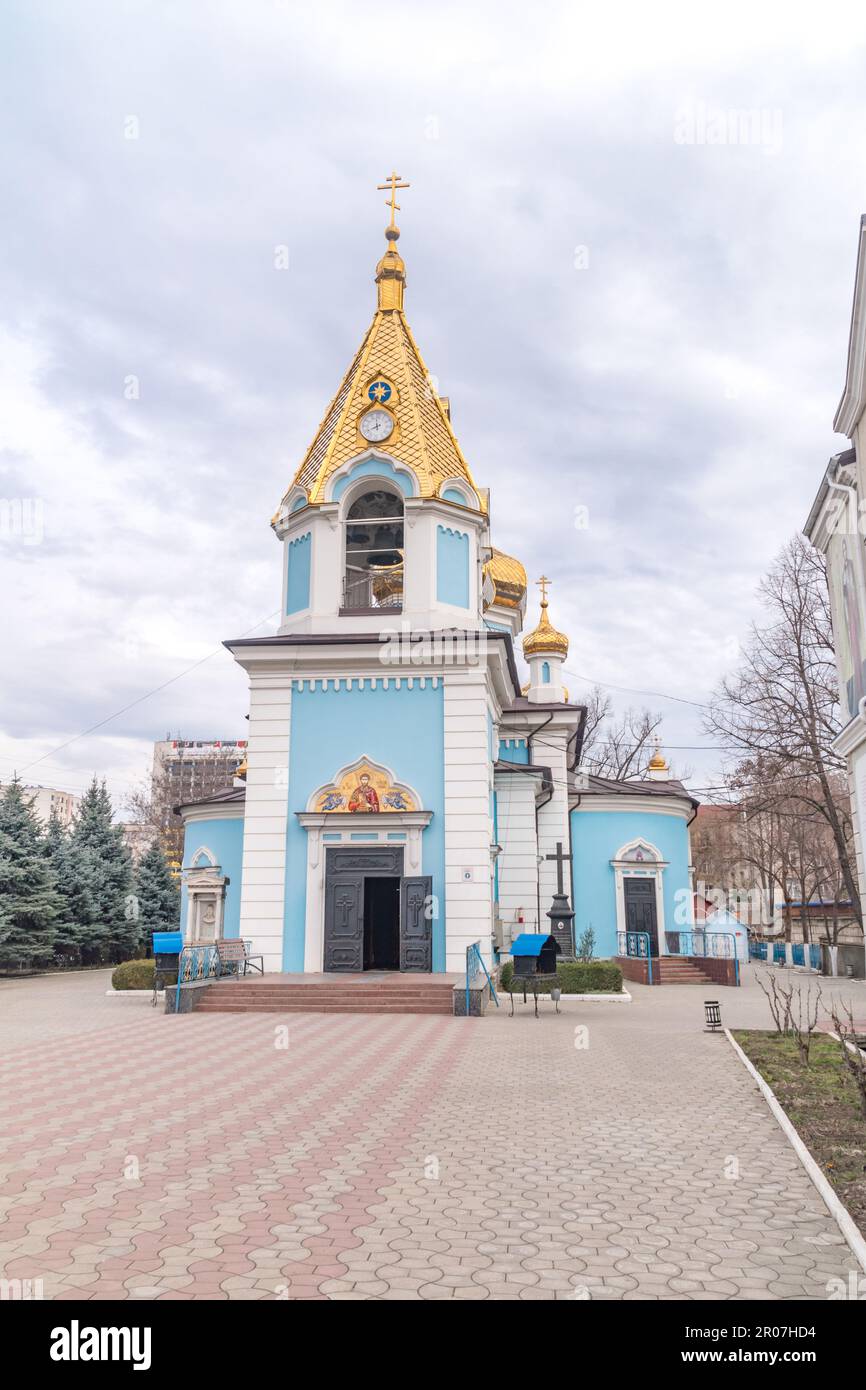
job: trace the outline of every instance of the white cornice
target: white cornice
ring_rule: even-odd
[[[434,814],[430,811],[396,812],[347,813],[337,812],[295,812],[299,825],[306,829],[365,831],[399,830],[403,828],[427,828]]]
[[[537,731],[545,737],[552,733],[564,732],[571,735],[579,723],[582,712],[581,706],[564,705],[552,711],[544,709],[544,705],[524,710],[503,710],[500,728],[500,738],[512,737],[515,733],[530,734]],[[552,713],[552,717],[548,722],[546,716]]]
[[[834,739],[832,744],[833,750],[845,757],[849,756],[863,745],[866,740],[866,722],[856,714]]]
[[[245,801],[224,804],[217,803],[192,806],[187,808],[181,806],[179,812],[184,823],[192,823],[205,820],[240,819],[244,818]]]

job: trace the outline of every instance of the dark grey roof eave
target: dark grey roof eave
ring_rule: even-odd
[[[287,634],[264,637],[232,639],[226,640],[221,644],[229,650],[238,647],[282,646],[295,647],[326,645],[381,644],[383,638],[377,633],[337,633],[333,634]],[[506,645],[506,659],[512,684],[518,697],[521,687],[514,656],[513,640],[510,633],[485,629],[485,638],[504,641]],[[470,634],[475,630],[453,628],[442,629],[442,633]]]
[[[183,810],[210,805],[241,804],[245,802],[246,788],[232,788],[220,793],[215,793],[203,799],[186,803],[180,803],[172,807],[173,814],[180,815]]]

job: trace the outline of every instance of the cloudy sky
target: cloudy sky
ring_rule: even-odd
[[[280,598],[280,552],[267,523],[368,323],[386,214],[376,186],[393,167],[413,184],[401,197],[408,319],[444,395],[478,484],[491,487],[495,543],[553,578],[551,616],[571,637],[568,684],[606,683],[619,706],[647,704],[664,712],[666,741],[700,788],[716,782],[720,758],[700,732],[700,705],[729,666],[757,608],[753,589],[778,548],[803,523],[828,456],[843,445],[830,423],[842,388],[859,215],[866,210],[866,21],[847,6],[754,5],[404,4],[381,7],[273,0],[5,1],[0,14],[2,232],[0,236],[0,484],[4,667],[0,701],[0,774],[80,791],[96,771],[119,801],[146,773],[154,738],[244,736],[245,677],[219,645],[224,638],[272,630]],[[288,246],[289,270],[274,268],[278,246]]]

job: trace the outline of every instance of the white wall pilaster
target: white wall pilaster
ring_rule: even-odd
[[[444,678],[444,737],[446,893],[446,971],[464,971],[466,946],[479,940],[485,960],[490,960],[492,920],[491,860],[492,826],[490,811],[491,777],[488,749],[488,705],[485,668],[449,672]]]
[[[283,950],[286,842],[291,701],[290,679],[287,675],[250,672],[250,704],[241,901],[240,935],[253,941],[253,949],[263,954],[265,971],[282,970]]]

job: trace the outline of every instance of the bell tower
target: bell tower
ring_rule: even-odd
[[[369,632],[410,624],[413,628],[475,630],[483,627],[483,561],[489,553],[487,498],[476,486],[453,429],[449,402],[441,397],[421,355],[404,314],[405,263],[398,251],[397,190],[411,186],[394,171],[379,188],[389,191],[390,222],[385,231],[386,249],[376,267],[376,308],[372,321],[271,524],[284,549],[282,635]]]

